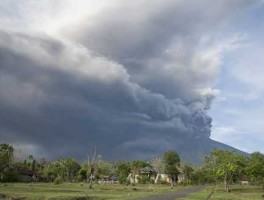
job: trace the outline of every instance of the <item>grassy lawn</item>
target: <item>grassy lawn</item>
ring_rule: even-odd
[[[235,185],[231,187],[231,192],[227,193],[225,192],[223,187],[221,186],[216,186],[214,190],[215,191],[210,199],[211,200],[263,200],[262,196],[264,193],[264,189],[263,191],[262,186],[247,186]],[[213,187],[207,187],[206,189],[192,194],[186,198],[182,198],[182,200],[202,200],[206,199],[213,189]]]
[[[27,184],[23,183],[18,183],[14,184],[0,184],[0,200],[1,198],[1,193],[12,197],[23,197],[27,200],[53,200],[57,199],[62,200],[96,200],[105,199],[109,200],[118,199],[122,200],[127,199],[137,199],[141,197],[157,194],[165,193],[171,191],[170,187],[165,185],[138,185],[134,186],[118,185],[94,185],[94,189],[90,190],[88,189],[88,185],[84,183],[66,183],[58,185],[51,183],[31,183]],[[231,187],[231,192],[229,193],[224,192],[224,190],[222,186],[213,187],[211,186],[201,191],[191,194],[187,197],[181,200],[205,200],[214,188],[214,193],[210,199],[211,200],[262,200],[262,194],[264,194],[264,191],[261,186],[242,186],[239,185]],[[183,189],[183,186],[176,186],[173,190]]]
[[[198,192],[193,193],[191,194],[187,197],[181,198],[181,200],[205,200],[211,192],[212,190],[212,188],[211,187],[207,187],[207,188]]]
[[[66,183],[58,185],[51,183],[31,183],[27,184],[23,183],[17,183],[15,184],[0,184],[0,194],[3,194],[14,197],[26,197],[27,200],[44,200],[48,199],[52,200],[59,199],[63,200],[67,200],[82,199],[79,197],[83,197],[83,199],[120,199],[136,199],[140,197],[147,196],[155,194],[165,193],[171,190],[169,186],[163,185],[141,185],[131,186],[121,185],[94,185],[94,189],[90,190],[88,189],[88,185],[84,183]],[[182,186],[178,186],[172,190],[182,189]]]

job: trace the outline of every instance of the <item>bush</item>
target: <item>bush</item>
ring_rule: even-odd
[[[127,176],[122,174],[120,176],[119,174],[118,180],[120,184],[127,184],[127,180],[128,182],[127,177]]]
[[[150,183],[150,180],[148,176],[142,176],[138,177],[138,182],[141,184],[145,184]]]
[[[19,180],[19,176],[17,172],[12,170],[9,170],[5,172],[3,176],[3,179],[0,181],[5,182],[18,182]]]
[[[74,178],[74,182],[81,182],[85,180],[86,179],[82,179],[84,178],[80,175],[78,175]]]

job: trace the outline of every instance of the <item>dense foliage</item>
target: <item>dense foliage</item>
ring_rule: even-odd
[[[133,184],[137,183],[135,180],[138,176],[138,183],[154,183],[154,179],[150,180],[150,175],[165,174],[169,177],[172,185],[181,177],[180,183],[185,184],[208,184],[223,183],[227,192],[229,189],[229,185],[235,183],[242,181],[247,181],[252,184],[264,184],[264,155],[258,152],[253,153],[247,157],[234,152],[219,150],[212,151],[210,155],[204,158],[204,166],[195,167],[182,162],[176,151],[165,151],[163,157],[155,157],[146,162],[142,160],[108,162],[102,159],[102,156],[96,155],[94,162],[88,160],[81,163],[71,157],[60,158],[56,160],[49,161],[44,158],[37,159],[30,155],[23,159],[15,156],[15,149],[9,144],[0,144],[0,182],[26,181],[20,177],[30,176],[32,178],[29,181],[53,182],[57,184],[64,182],[81,182],[79,181],[92,182],[103,181],[107,182],[111,181],[114,182],[118,181],[122,184],[129,184],[128,176],[134,180]],[[151,174],[142,174],[143,168],[148,169],[152,169]]]
[[[242,156],[234,152],[219,150],[215,150],[213,151],[212,151],[210,156],[205,158],[205,166],[209,171],[212,177],[214,177],[216,181],[217,180],[223,181],[225,185],[225,190],[229,192],[229,189],[228,184],[232,182],[240,177],[241,177],[243,169],[244,169],[246,159]]]
[[[180,163],[180,158],[177,152],[172,151],[168,151],[164,153],[163,158],[165,166],[164,172],[170,176],[171,182],[171,186],[173,186],[173,183],[178,179]]]

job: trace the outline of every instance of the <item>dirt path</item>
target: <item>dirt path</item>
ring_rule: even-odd
[[[182,198],[187,196],[192,193],[196,192],[205,188],[205,186],[195,186],[195,187],[171,192],[161,195],[155,195],[147,197],[140,199],[141,200],[174,200],[178,198]]]

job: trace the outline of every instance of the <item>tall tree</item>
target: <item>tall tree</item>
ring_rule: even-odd
[[[248,162],[245,170],[247,175],[252,182],[264,183],[264,155],[259,152],[255,152],[251,154],[248,160]]]
[[[53,180],[56,182],[65,182],[63,181],[71,182],[73,181],[75,177],[77,177],[79,171],[81,167],[77,161],[73,158],[72,157],[68,157],[66,158],[60,158],[48,164],[47,164],[45,160],[42,161],[43,168],[40,167],[40,169],[45,176],[46,176],[48,180]],[[54,179],[55,177],[55,181]]]
[[[225,191],[229,192],[229,183],[233,180],[234,176],[235,176],[239,175],[242,170],[243,164],[243,156],[240,155],[234,152],[227,151],[221,150],[213,150],[210,155],[210,156],[205,158],[205,163],[207,168],[211,170],[211,175],[215,177],[217,179],[219,179],[224,182]]]
[[[74,177],[75,177],[80,169],[81,168],[79,164],[74,158],[70,157],[69,157],[64,160],[64,164],[66,168],[66,180],[70,182],[73,182]]]
[[[120,161],[116,163],[116,173],[118,177],[119,183],[124,184],[122,183],[127,183],[127,178],[131,170],[131,168],[130,163],[122,161]]]
[[[12,145],[8,144],[0,144],[0,150],[1,160],[3,163],[4,164],[9,168],[11,168],[13,160],[14,151],[14,147],[13,149]]]
[[[35,171],[36,165],[36,161],[34,157],[32,156],[34,155],[29,155],[24,162],[27,168],[33,171]]]
[[[189,185],[191,173],[194,171],[192,167],[191,166],[187,164],[183,164],[181,167],[181,170],[184,175],[185,180],[187,184],[188,185]]]
[[[112,170],[112,164],[103,160],[101,160],[103,159],[99,157],[98,166],[97,174],[99,178],[103,178],[108,177],[109,179],[109,176],[113,173]]]
[[[177,181],[177,178],[179,174],[180,160],[180,158],[177,152],[173,151],[166,151],[163,156],[163,158],[165,166],[164,172],[169,175],[171,184],[171,187],[173,187],[175,181]]]
[[[147,165],[150,165],[145,162],[141,160],[136,160],[132,162],[131,165],[131,171],[133,179],[133,183],[131,184],[135,185],[136,181],[136,175],[139,175],[140,174],[140,170],[144,167],[149,166]]]
[[[13,159],[14,148],[9,144],[0,144],[0,180],[4,180],[6,174],[10,171],[12,167]]]

